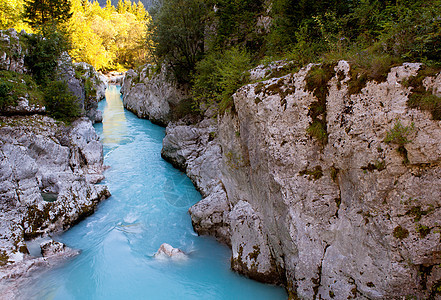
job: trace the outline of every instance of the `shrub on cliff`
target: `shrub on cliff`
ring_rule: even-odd
[[[46,32],[46,36],[38,35],[29,35],[27,38],[28,49],[29,53],[25,58],[25,64],[31,72],[34,78],[38,84],[45,84],[55,79],[56,75],[55,71],[58,63],[58,60],[62,52],[67,51],[68,45],[65,36],[54,29]]]
[[[39,88],[31,76],[27,74],[22,74],[11,71],[5,70],[0,70],[0,113],[5,107],[16,104],[20,98],[28,100],[30,105],[36,104],[42,106],[44,105],[43,96]]]
[[[249,53],[236,47],[234,47],[223,54],[217,53],[212,53],[196,65],[196,72],[194,76],[193,89],[194,97],[200,102],[211,103],[218,102],[221,113],[232,106],[233,102],[231,96],[241,86],[248,80],[247,71],[251,66],[251,58]]]
[[[69,121],[74,118],[80,116],[80,111],[79,106],[77,102],[77,98],[70,92],[66,83],[62,81],[54,81],[50,82],[44,90],[44,97],[46,104],[46,109],[49,115],[54,118],[60,120]]]

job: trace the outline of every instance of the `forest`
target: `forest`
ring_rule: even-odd
[[[62,35],[67,42],[63,46],[75,61],[85,61],[101,71],[124,70],[141,66],[147,63],[158,65],[166,63],[174,73],[174,78],[190,90],[197,108],[199,102],[214,102],[219,104],[221,111],[231,106],[231,96],[237,88],[249,81],[246,71],[259,64],[267,64],[273,61],[284,60],[289,63],[286,72],[290,73],[311,62],[330,65],[342,59],[349,61],[360,85],[350,88],[355,91],[367,81],[382,78],[393,66],[406,62],[419,62],[436,71],[441,65],[441,0],[251,0],[158,0],[148,13],[141,2],[133,3],[129,0],[120,0],[115,8],[109,0],[102,8],[99,3],[82,0],[49,0],[54,8],[59,4],[66,10],[55,13],[66,17],[55,22],[56,32]],[[48,28],[47,23],[54,25],[53,18],[37,23],[31,21],[36,17],[29,8],[43,0],[0,0],[0,30],[12,27],[29,32],[42,33]],[[440,100],[427,105],[440,108]]]
[[[104,71],[113,70],[126,70],[144,63],[148,58],[150,50],[146,41],[146,34],[147,26],[151,18],[141,2],[132,2],[128,0],[120,0],[116,7],[112,5],[110,0],[102,8],[97,1],[92,2],[80,0],[72,0],[70,1],[47,1],[54,7],[58,3],[62,4],[68,10],[59,13],[68,17],[64,20],[57,20],[56,24],[57,32],[61,33],[67,41],[66,48],[73,59],[91,64],[98,70]],[[25,8],[40,1],[10,0],[0,0],[0,29],[14,28],[18,31],[24,30],[28,33],[41,33],[41,26],[52,24],[53,19],[43,20],[40,25],[32,21],[33,17]],[[49,8],[45,9],[50,12]]]
[[[279,60],[285,60],[290,62],[286,72],[290,73],[310,62],[332,64],[342,59],[349,61],[361,84],[369,80],[375,80],[387,74],[391,67],[406,62],[420,62],[429,67],[437,69],[441,66],[441,0],[435,0],[275,0],[271,1],[259,0],[164,0],[161,6],[152,11],[153,21],[150,25],[150,35],[154,45],[154,54],[158,61],[167,61],[174,72],[177,80],[190,86],[197,101],[219,101],[221,110],[231,106],[231,96],[238,87],[247,82],[246,71],[259,64],[264,64]],[[431,105],[441,106],[439,102]]]

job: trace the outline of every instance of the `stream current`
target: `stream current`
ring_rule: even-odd
[[[99,205],[95,213],[57,238],[72,248],[82,250],[81,254],[61,266],[43,273],[27,287],[30,292],[28,298],[39,299],[107,299],[287,299],[283,288],[258,283],[240,276],[229,269],[230,250],[209,237],[199,237],[192,229],[188,208],[201,199],[189,178],[162,159],[160,155],[165,129],[124,110],[118,87],[109,86],[105,101],[100,102],[99,107],[103,112],[103,123],[94,125],[104,145],[105,165],[111,166],[105,173],[106,178],[103,183],[109,187],[112,196]],[[157,259],[153,256],[163,242],[183,250],[188,256],[187,260]]]

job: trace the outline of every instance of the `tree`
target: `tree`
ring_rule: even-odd
[[[70,11],[71,9],[71,4],[69,0],[28,0],[25,2],[24,17],[26,21],[31,27],[36,29],[44,27],[50,25],[54,25],[63,24],[71,18],[72,14]]]
[[[190,81],[190,74],[194,69],[197,61],[201,59],[204,52],[204,38],[205,22],[208,9],[203,0],[164,0],[161,7],[153,15],[154,25],[150,26],[151,37],[155,44],[155,55],[159,58],[168,62],[176,75],[176,79],[181,82],[186,83]]]

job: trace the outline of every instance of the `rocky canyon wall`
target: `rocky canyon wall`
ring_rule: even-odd
[[[392,68],[383,80],[369,81],[354,90],[354,76],[348,63],[341,60],[337,65],[327,66],[326,79],[321,85],[311,86],[309,75],[323,67],[311,64],[297,72],[276,78],[264,79],[267,74],[280,72],[278,64],[269,68],[261,66],[250,72],[255,82],[244,86],[233,95],[234,110],[192,125],[181,122],[169,122],[163,144],[162,156],[187,173],[201,192],[204,199],[189,209],[197,233],[212,235],[232,248],[231,266],[234,270],[259,281],[284,284],[292,298],[311,299],[376,299],[414,297],[420,299],[437,297],[441,283],[440,204],[441,194],[441,121],[434,119],[431,112],[409,106],[409,99],[414,88],[409,83],[422,67],[418,64],[406,64]],[[435,95],[440,95],[441,75],[434,75],[422,81],[425,89]]]
[[[435,297],[441,284],[440,204],[441,194],[441,122],[433,119],[430,112],[409,107],[408,100],[412,90],[406,83],[421,67],[417,64],[406,64],[391,69],[384,82],[371,81],[358,93],[349,95],[350,66],[342,60],[333,70],[327,85],[323,112],[314,115],[311,111],[321,101],[308,85],[306,77],[314,65],[310,65],[297,73],[245,85],[234,94],[234,110],[219,117],[217,130],[211,129],[199,134],[195,131],[198,126],[172,125],[168,127],[162,156],[178,161],[191,177],[210,160],[210,178],[219,183],[216,193],[203,194],[205,198],[190,209],[195,229],[202,234],[212,234],[233,247],[232,268],[250,277],[261,281],[285,284],[291,296],[307,299],[378,299],[412,296],[419,298]],[[424,81],[426,88],[436,94],[440,92],[441,78],[439,74]],[[311,130],[315,118],[325,124],[326,138],[318,139]],[[206,159],[204,150],[189,150],[189,145],[195,148],[220,147],[220,151]]]
[[[151,120],[153,123],[165,126],[172,120],[172,109],[177,106],[180,101],[188,97],[186,90],[177,84],[170,78],[171,74],[164,65],[158,71],[153,65],[146,65],[141,69],[136,71],[132,69],[126,72],[121,90],[123,97],[123,103],[125,108],[134,113],[139,117]]]
[[[105,79],[90,66],[83,63],[74,63],[65,52],[58,61],[57,77],[66,82],[71,92],[76,95],[79,106],[83,108],[83,115],[88,115],[73,121],[69,124],[47,117],[44,102],[32,93],[41,92],[33,81],[22,80],[17,74],[22,74],[25,79],[30,77],[26,68],[25,58],[28,53],[24,40],[27,35],[23,30],[20,34],[11,29],[0,32],[0,64],[2,91],[2,97],[7,97],[5,86],[19,95],[17,100],[0,108],[0,294],[0,298],[13,299],[17,294],[18,283],[31,269],[52,264],[59,259],[78,254],[76,250],[69,249],[62,243],[52,240],[53,236],[62,232],[93,213],[99,202],[111,195],[105,185],[97,185],[103,178],[103,147],[90,121],[100,121],[101,117],[97,110],[97,102],[103,98],[106,86]],[[37,244],[37,252],[30,253],[30,244]],[[34,238],[44,238],[38,242]]]

